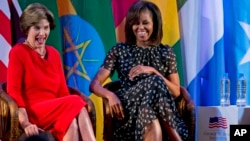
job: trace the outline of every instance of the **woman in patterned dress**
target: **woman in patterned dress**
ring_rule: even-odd
[[[161,14],[158,7],[153,3],[146,1],[138,1],[131,6],[126,16],[125,31],[125,35],[126,39],[125,43],[117,43],[108,53],[102,66],[91,83],[90,90],[97,95],[108,99],[112,112],[116,116],[117,122],[114,132],[115,139],[118,141],[126,140],[131,141],[162,141],[162,135],[160,123],[164,125],[169,137],[174,136],[178,138],[178,140],[186,140],[188,137],[188,132],[187,127],[177,111],[174,100],[180,95],[180,89],[179,78],[177,70],[175,54],[171,47],[162,45],[161,42],[163,34],[162,29],[162,23]],[[103,82],[115,71],[118,71],[118,76],[121,82],[121,89],[114,93],[102,87]]]
[[[31,4],[25,9],[20,18],[20,24],[21,30],[28,36],[25,42],[16,44],[11,50],[9,56],[9,60],[7,76],[7,92],[16,102],[19,108],[18,112],[19,122],[21,126],[24,130],[27,136],[37,135],[45,130],[50,132],[53,134],[57,141],[79,141],[79,139],[86,141],[95,141],[95,138],[91,122],[85,107],[86,103],[80,96],[74,95],[70,95],[69,91],[67,87],[60,55],[58,51],[53,46],[46,45],[46,41],[49,35],[51,29],[55,28],[54,17],[51,11],[47,9],[44,5],[37,3]]]

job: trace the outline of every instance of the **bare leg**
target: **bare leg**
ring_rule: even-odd
[[[96,140],[94,134],[92,124],[90,119],[89,118],[88,112],[87,112],[86,108],[83,108],[80,113],[78,117],[78,124],[80,129],[80,133],[83,141],[94,141]]]
[[[79,133],[78,129],[77,120],[75,119],[73,119],[68,129],[67,130],[67,131],[64,137],[63,136],[63,141],[79,141]]]
[[[182,141],[182,140],[178,132],[173,128],[166,122],[162,120],[164,122],[162,122],[164,127],[166,130],[169,136],[171,141]]]
[[[160,124],[158,119],[156,119],[152,121],[153,122],[148,125],[146,130],[145,131],[144,137],[144,141],[162,141],[162,133]]]

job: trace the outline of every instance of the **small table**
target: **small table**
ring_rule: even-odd
[[[250,106],[242,107],[238,107],[234,105],[226,107],[216,106],[199,106],[198,109],[198,123],[197,127],[198,127],[197,131],[198,135],[198,141],[229,141],[230,133],[229,134],[230,129],[230,125],[234,124],[235,125],[243,124],[247,125],[246,124],[250,125]]]

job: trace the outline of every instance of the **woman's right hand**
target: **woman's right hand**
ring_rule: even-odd
[[[122,120],[124,117],[124,112],[121,102],[117,96],[113,93],[108,97],[109,104],[111,111],[111,115],[113,118],[114,114],[116,114],[114,115],[118,118],[116,119]]]
[[[20,107],[18,111],[18,114],[19,122],[24,130],[26,135],[29,136],[34,135],[38,135],[39,133],[39,131],[43,131],[42,129],[38,128],[36,124],[33,124],[29,122],[29,119],[25,108],[21,107]]]
[[[103,84],[107,79],[111,73],[111,71],[102,67],[100,69],[94,78],[91,82],[90,87],[90,91],[101,97],[103,97],[107,99],[108,100],[111,114],[112,118],[114,115],[118,118],[116,119],[123,119],[124,117],[124,113],[123,108],[121,102],[117,96],[112,92],[104,88],[103,88],[101,84]]]
[[[22,126],[24,130],[26,135],[28,136],[37,135],[39,134],[39,130],[43,131],[41,130],[43,129],[38,128],[37,125],[29,123],[30,124],[27,124],[23,126]]]

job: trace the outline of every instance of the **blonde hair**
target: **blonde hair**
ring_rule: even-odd
[[[28,31],[30,27],[36,25],[39,21],[43,19],[47,19],[50,25],[50,29],[53,29],[55,27],[54,16],[52,12],[45,6],[39,3],[33,3],[27,6],[27,7],[22,14],[20,18],[20,27],[22,32],[27,35]]]

